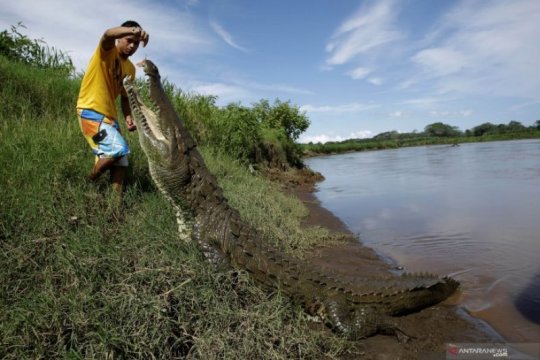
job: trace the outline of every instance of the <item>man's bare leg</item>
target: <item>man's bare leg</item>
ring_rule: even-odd
[[[118,194],[121,195],[123,190],[123,186],[127,168],[124,166],[115,166],[111,167],[111,177],[110,177],[112,185],[113,190]]]
[[[114,164],[116,163],[118,159],[116,158],[99,158],[97,162],[96,162],[90,175],[90,180],[94,181],[98,179],[106,170],[114,168]]]
[[[112,186],[112,197],[114,209],[112,213],[113,218],[120,219],[121,214],[121,210],[123,203],[123,185],[127,168],[124,166],[113,166],[110,170],[110,179]]]

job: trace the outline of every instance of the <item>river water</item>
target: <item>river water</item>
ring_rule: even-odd
[[[319,185],[316,195],[324,207],[333,212],[358,236],[363,244],[373,248],[382,256],[409,271],[428,271],[443,275],[451,274],[462,283],[459,302],[469,313],[485,320],[509,342],[538,342],[540,338],[540,140],[513,141],[463,144],[459,146],[433,146],[341,154],[307,159],[306,164],[326,177]]]

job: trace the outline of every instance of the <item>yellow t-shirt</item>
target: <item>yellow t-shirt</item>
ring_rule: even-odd
[[[115,46],[109,51],[103,50],[100,42],[92,57],[83,78],[77,103],[77,109],[90,109],[102,114],[109,118],[114,119],[118,118],[115,101],[119,94],[123,92],[122,80],[128,74],[133,80],[135,77],[135,67],[131,61],[120,57]]]

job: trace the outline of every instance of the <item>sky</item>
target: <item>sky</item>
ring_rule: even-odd
[[[529,127],[540,117],[540,0],[534,0],[286,0],[134,0],[130,1],[112,0],[0,0],[0,31],[22,22],[25,28],[18,30],[30,38],[43,39],[47,44],[65,52],[73,59],[78,71],[84,70],[104,31],[127,20],[137,20],[150,35],[148,46],[140,48],[132,58],[134,63],[148,57],[156,64],[164,77],[185,91],[207,95],[216,95],[219,107],[233,102],[248,106],[262,99],[289,101],[307,115],[311,122],[309,129],[300,137],[299,142],[341,141],[350,138],[368,138],[387,131],[411,132],[424,130],[426,125],[441,122],[466,130],[486,122],[497,124],[518,121]]]

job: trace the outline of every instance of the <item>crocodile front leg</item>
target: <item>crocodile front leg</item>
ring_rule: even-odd
[[[201,232],[201,228],[199,224],[195,223],[193,227],[193,237],[197,244],[199,249],[202,253],[205,259],[216,269],[224,269],[230,267],[230,259],[219,249],[217,245],[213,243],[207,238],[207,233]]]

